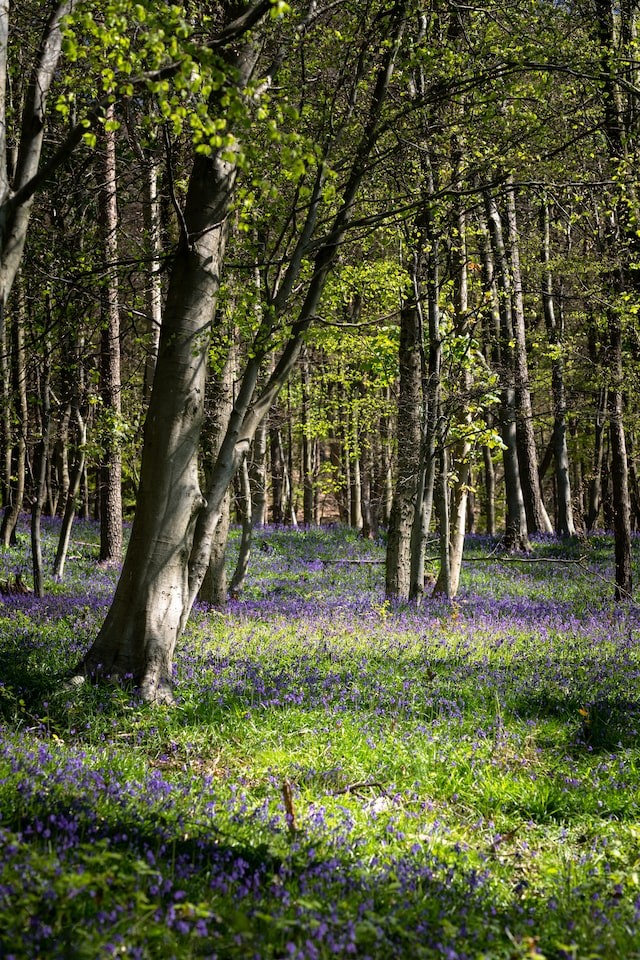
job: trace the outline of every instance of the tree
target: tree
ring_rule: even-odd
[[[82,672],[131,675],[141,688],[143,698],[153,701],[171,700],[172,655],[208,567],[212,539],[226,491],[248,449],[257,428],[291,372],[319,306],[321,294],[352,217],[357,194],[379,134],[385,100],[401,38],[406,3],[383,5],[375,30],[385,29],[386,41],[379,53],[380,33],[367,37],[354,83],[371,82],[368,103],[335,212],[324,238],[316,240],[309,280],[297,317],[281,346],[281,352],[259,398],[254,396],[262,363],[273,354],[273,321],[289,307],[291,294],[314,235],[326,176],[325,163],[318,164],[303,223],[281,283],[260,321],[247,358],[228,427],[204,498],[198,480],[197,457],[202,421],[209,333],[217,300],[237,171],[237,154],[232,155],[228,145],[195,155],[185,207],[181,215],[182,232],[169,279],[156,370],[146,423],[136,512],[123,570],[105,623],[83,662]],[[258,60],[257,40],[249,38],[239,47],[225,51],[226,85],[209,108],[214,115],[222,110],[226,97],[238,101],[250,80]]]

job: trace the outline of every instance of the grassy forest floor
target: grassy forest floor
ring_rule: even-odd
[[[604,536],[562,546],[553,538],[535,543],[535,559],[585,558],[583,563],[501,563],[484,560],[495,544],[485,538],[471,538],[458,602],[426,601],[421,611],[384,602],[383,545],[359,541],[349,530],[267,531],[259,533],[246,591],[224,614],[198,609],[177,655],[175,708],[149,708],[120,686],[65,688],[61,680],[98,630],[113,591],[115,572],[97,568],[97,530],[79,523],[64,584],[48,583],[48,597],[4,596],[0,608],[0,957],[34,958],[305,958],[558,958],[640,958],[640,607],[612,602],[612,542]],[[0,556],[0,579],[29,572],[26,526],[15,549]],[[51,562],[58,526],[51,520],[45,532],[46,557]]]

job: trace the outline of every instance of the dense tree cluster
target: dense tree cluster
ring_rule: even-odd
[[[231,588],[240,590],[255,524],[345,521],[368,535],[387,532],[387,596],[421,601],[427,540],[437,532],[441,556],[435,591],[456,595],[465,530],[502,534],[504,549],[529,550],[531,533],[585,534],[598,525],[615,530],[617,599],[631,596],[630,536],[640,523],[637,405],[639,225],[638,168],[639,69],[636,3],[604,0],[487,2],[474,7],[443,0],[320,0],[162,4],[153,0],[67,0],[58,4],[0,2],[0,333],[2,540],[10,543],[21,508],[31,506],[35,590],[43,590],[38,521],[43,511],[63,517],[55,574],[62,577],[75,510],[101,519],[103,562],[122,560],[122,514],[133,516],[132,533],[113,605],[81,671],[132,674],[148,699],[169,699],[172,653],[198,594],[219,604],[225,596],[224,547],[232,507],[243,522],[243,547]]]

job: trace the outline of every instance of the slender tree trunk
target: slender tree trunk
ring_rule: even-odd
[[[488,447],[484,445],[483,450],[483,454],[485,493],[485,525],[486,533],[491,536],[495,536],[496,530],[495,501],[495,470],[493,462],[492,450]]]
[[[7,548],[15,542],[15,530],[23,505],[25,489],[28,418],[25,345],[26,310],[23,290],[19,288],[15,314],[11,325],[12,341],[11,360],[12,358],[13,404],[16,426],[16,439],[13,456],[10,461],[12,465],[12,475],[16,480],[9,483],[10,499],[2,519],[1,537],[3,546]]]
[[[391,598],[408,599],[411,585],[411,532],[416,504],[417,482],[420,465],[421,419],[421,382],[422,378],[421,355],[421,327],[419,309],[414,301],[402,308],[400,322],[400,352],[399,361],[400,375],[397,420],[397,475],[387,539],[386,566],[386,595]]]
[[[352,462],[350,492],[351,502],[351,526],[361,533],[364,524],[363,517],[362,492],[361,449],[361,441],[357,407],[352,413],[352,443],[354,450]]]
[[[284,476],[284,463],[282,455],[282,445],[280,439],[280,431],[275,419],[276,415],[274,410],[269,427],[269,442],[271,485],[271,519],[273,524],[280,524],[284,523],[283,498]]]
[[[631,541],[631,520],[627,458],[623,414],[624,403],[621,387],[623,375],[622,362],[621,333],[619,322],[610,317],[609,323],[610,335],[611,365],[614,372],[615,382],[609,396],[610,429],[613,518],[615,545],[615,577],[616,583],[615,600],[628,600],[632,598]]]
[[[76,513],[78,496],[85,465],[86,435],[86,424],[79,409],[75,410],[78,427],[78,434],[77,451],[70,478],[70,482],[66,498],[53,571],[53,576],[59,580],[63,579],[65,566],[74,518]]]
[[[146,291],[146,306],[149,329],[149,336],[145,361],[143,389],[143,399],[146,407],[149,402],[157,358],[162,318],[162,292],[160,255],[162,246],[161,239],[160,202],[158,191],[159,171],[158,164],[152,158],[146,166],[146,194],[144,206],[145,229],[150,256],[150,260]]]
[[[570,469],[567,445],[566,411],[567,407],[564,380],[564,368],[561,352],[563,345],[563,334],[562,325],[557,323],[553,291],[550,249],[550,225],[548,204],[545,200],[542,204],[540,216],[542,240],[541,258],[543,267],[542,282],[542,300],[548,339],[553,352],[552,365],[552,389],[554,406],[553,446],[555,461],[555,471],[557,500],[558,533],[562,536],[574,536],[576,532],[573,517],[570,478]]]
[[[253,532],[252,515],[251,490],[248,466],[245,457],[239,471],[239,503],[241,518],[241,537],[239,551],[235,569],[230,582],[229,591],[232,596],[237,596],[243,589],[249,564]]]
[[[631,54],[634,48],[637,25],[637,5],[633,3],[619,5],[611,0],[597,0],[595,5],[596,29],[600,45],[600,62],[602,81],[603,128],[614,175],[627,168],[636,159],[629,156],[629,146],[638,135],[636,110],[625,110],[623,96],[630,96],[620,85],[620,55]],[[632,595],[630,509],[628,472],[623,415],[624,408],[623,389],[622,333],[620,316],[615,306],[608,310],[608,366],[612,373],[609,401],[613,520],[615,544],[615,600],[630,600]],[[610,294],[614,302],[637,284],[637,261],[640,253],[637,226],[639,207],[636,189],[632,183],[624,195],[620,194],[609,217],[607,235],[609,254],[614,264],[609,274]]]
[[[372,472],[371,453],[370,445],[368,440],[364,440],[363,443],[361,459],[362,469],[361,485],[362,487],[362,516],[363,520],[362,531],[361,530],[363,539],[370,539],[377,536],[377,516],[372,496],[372,485],[371,476]]]
[[[609,404],[608,387],[603,387],[599,390],[595,414],[594,447],[592,474],[589,483],[588,499],[586,515],[586,527],[587,531],[593,530],[600,512],[602,501],[602,483],[604,440],[604,429],[606,421],[606,414]]]
[[[393,462],[391,438],[392,434],[391,418],[390,413],[386,412],[381,415],[379,428],[381,449],[379,482],[381,502],[380,519],[383,526],[388,527],[391,513],[393,498]],[[387,386],[384,399],[386,406],[390,408],[391,400],[391,391]]]
[[[434,590],[434,594],[442,594],[450,599],[454,594],[451,578],[450,529],[449,494],[449,458],[447,446],[445,425],[442,421],[439,426],[438,449],[438,463],[439,467],[436,498],[438,515],[440,554],[440,569]]]
[[[448,562],[446,568],[441,565],[434,592],[443,592],[450,598],[455,597],[458,591],[462,564],[466,529],[467,507],[470,473],[470,462],[471,444],[464,434],[471,427],[471,415],[468,409],[468,399],[471,392],[472,382],[468,355],[460,361],[461,366],[456,372],[461,389],[458,404],[460,412],[456,414],[464,435],[453,445],[454,475],[451,490],[451,501],[448,526]],[[455,330],[460,338],[469,338],[468,313],[468,282],[467,259],[466,219],[465,210],[460,208],[457,217],[457,237],[454,252],[455,271],[454,280]]]
[[[258,527],[264,527],[267,522],[267,510],[268,506],[267,493],[267,472],[266,468],[267,450],[267,424],[265,419],[258,427],[252,446],[252,455],[249,467],[252,490],[252,523]]]
[[[520,476],[529,532],[552,533],[553,528],[543,503],[539,479],[528,366],[523,298],[515,194],[515,189],[511,180],[506,193],[510,261],[513,303],[512,316],[514,340],[513,356],[517,415],[517,438]],[[509,269],[505,261],[504,271]]]
[[[100,470],[100,561],[107,564],[121,563],[123,552],[122,500],[122,462],[120,444],[118,437],[121,411],[120,356],[120,315],[118,280],[115,266],[118,256],[117,232],[118,226],[116,154],[115,132],[105,127],[104,138],[104,152],[101,173],[103,179],[100,192],[100,206],[105,258],[110,267],[103,292],[104,315],[101,348],[101,384],[102,412],[105,417],[105,448]],[[113,105],[106,112],[107,123],[114,120]]]
[[[235,330],[223,331],[221,338],[228,340],[228,353],[222,368],[214,378],[210,377],[207,385],[205,422],[203,430],[203,451],[202,458],[203,472],[208,484],[225,433],[228,427],[234,400],[234,384],[236,372]],[[218,609],[223,609],[226,604],[227,591],[226,552],[230,523],[231,497],[229,491],[223,502],[220,519],[213,534],[210,560],[199,594],[199,599]]]
[[[41,421],[40,437],[37,443],[35,460],[34,487],[31,517],[31,538],[33,573],[33,588],[34,596],[40,598],[44,596],[43,562],[41,544],[41,516],[46,494],[46,482],[48,462],[48,455],[50,420],[50,345],[46,344],[40,387]]]
[[[441,414],[441,368],[440,297],[440,232],[435,222],[433,203],[436,183],[434,171],[429,155],[425,153],[423,163],[427,194],[416,224],[417,232],[413,269],[414,294],[419,324],[419,349],[421,386],[419,404],[421,418],[416,487],[416,504],[412,523],[410,548],[411,560],[409,597],[419,605],[424,594],[425,576],[424,558],[433,508],[436,465],[436,447],[438,426]],[[421,284],[426,280],[426,299],[429,348],[428,362],[425,358]]]
[[[62,22],[74,7],[74,0],[66,0],[54,6],[45,26],[26,94],[15,164],[12,178],[7,164],[8,150],[7,56],[9,28],[9,0],[0,0],[0,329],[4,326],[6,305],[21,263],[35,194],[28,189],[38,173],[44,139],[47,102],[62,49]]]
[[[315,521],[314,508],[314,468],[313,459],[314,445],[310,422],[310,375],[308,354],[306,350],[302,361],[301,382],[301,413],[302,445],[302,474],[303,496],[303,524],[310,527]]]
[[[486,280],[492,299],[492,309],[499,318],[500,329],[499,340],[496,346],[498,364],[502,383],[500,408],[499,412],[502,438],[506,505],[505,549],[510,550],[529,550],[529,544],[526,511],[520,476],[517,441],[517,413],[513,345],[515,341],[511,308],[512,296],[511,282],[507,262],[502,230],[502,223],[494,198],[486,195],[490,243],[484,246]]]

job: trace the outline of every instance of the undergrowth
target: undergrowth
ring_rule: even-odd
[[[6,596],[0,608],[0,956],[19,958],[296,958],[521,958],[557,960],[640,958],[640,700],[639,609],[611,602],[612,545],[606,536],[565,544],[549,538],[536,542],[532,564],[500,558],[489,538],[469,538],[459,599],[452,603],[427,598],[419,611],[383,600],[383,544],[361,541],[347,529],[260,532],[245,592],[223,613],[197,608],[176,659],[174,709],[141,705],[134,691],[108,685],[70,690],[63,680],[100,626],[117,574],[97,566],[97,533],[90,524],[78,529],[65,583],[49,583],[47,597]],[[16,548],[0,557],[0,579],[28,573],[27,536],[21,532]],[[45,556],[55,551],[56,521],[45,527]]]

